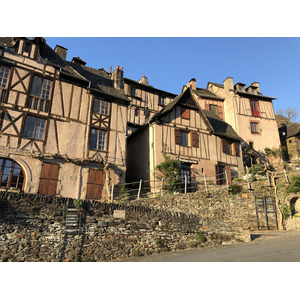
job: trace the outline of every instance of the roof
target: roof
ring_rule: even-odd
[[[202,98],[206,98],[218,100],[225,100],[224,98],[220,97],[212,92],[206,89],[198,88],[196,90],[192,90],[196,95],[202,97]]]
[[[39,54],[38,61],[45,64],[50,64],[60,69],[62,75],[69,76],[76,80],[84,81],[88,85],[91,81],[90,88],[94,90],[122,100],[128,102],[130,101],[126,95],[123,89],[114,88],[114,82],[110,74],[103,69],[99,70],[76,63],[68,62],[63,59],[45,42],[41,44]],[[0,46],[5,44],[7,45],[14,46],[13,38],[0,38]]]
[[[298,135],[300,132],[300,124],[298,123],[292,123],[288,125],[287,126],[287,133],[286,138],[287,138]]]
[[[208,84],[211,84],[221,88],[224,88],[224,84],[221,84],[212,82],[208,82]]]
[[[216,135],[227,138],[232,139],[238,141],[242,141],[242,140],[230,125],[224,121],[212,112],[211,111],[203,110],[203,112],[207,118],[211,125],[214,131],[213,133]]]
[[[267,100],[274,100],[277,98],[273,97],[264,95],[263,94],[258,92],[259,93],[255,94],[244,91],[235,90],[237,94],[242,95],[240,96],[248,97],[261,98]],[[220,84],[212,82],[208,82],[207,87],[210,84],[214,85],[220,88],[224,88],[224,84]],[[236,86],[238,84],[246,85],[243,83],[239,82],[234,85]]]
[[[160,89],[158,89],[150,85],[146,85],[137,81],[136,81],[128,78],[124,78],[124,82],[126,82],[126,81],[130,83],[134,83],[132,84],[136,85],[145,90],[148,90],[146,89],[160,93],[166,94],[172,97],[176,97],[177,95],[170,92],[165,91]]]

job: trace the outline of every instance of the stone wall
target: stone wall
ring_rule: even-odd
[[[73,199],[49,197],[30,194],[7,192],[0,192],[0,261],[112,261],[123,260],[133,256],[149,255],[153,253],[228,243],[248,241],[250,237],[249,233],[244,234],[243,230],[255,229],[255,211],[252,206],[251,199],[243,199],[240,195],[224,198],[221,193],[210,197],[201,194],[179,195],[157,199],[141,200],[137,203],[104,203],[93,201],[85,201],[77,207],[83,227],[80,236],[64,235],[65,207],[74,203]],[[114,210],[121,210],[126,212],[126,219],[118,219],[114,217]]]

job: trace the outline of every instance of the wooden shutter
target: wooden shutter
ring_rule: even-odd
[[[54,164],[44,163],[42,167],[40,178],[39,189],[39,193],[43,195],[54,196],[56,195],[57,184],[58,180],[59,168],[59,164]]]
[[[198,134],[199,133],[195,132],[190,133],[192,134],[192,147],[199,148],[199,141]]]
[[[239,158],[240,154],[239,143],[234,143],[234,148],[235,152],[234,152],[236,156],[238,156]]]
[[[184,107],[182,107],[181,110],[182,114],[182,118],[186,119],[190,119],[190,110],[188,108]]]
[[[231,176],[231,170],[230,166],[227,166],[225,167],[227,176],[228,184],[230,185],[232,181]]]
[[[89,169],[88,180],[87,185],[87,189],[86,198],[89,199],[100,199],[101,197],[103,185],[103,171],[98,169]]]
[[[222,149],[223,153],[226,153],[226,141],[223,139],[221,140],[222,144]]]
[[[223,117],[223,110],[222,106],[218,106],[218,115],[221,119],[225,119]]]
[[[180,130],[179,129],[175,129],[175,144],[180,145]]]

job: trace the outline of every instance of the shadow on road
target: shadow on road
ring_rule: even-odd
[[[252,241],[262,236],[259,234],[251,234],[251,241]]]

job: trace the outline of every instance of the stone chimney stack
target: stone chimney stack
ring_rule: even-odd
[[[119,89],[123,89],[124,88],[123,79],[123,67],[119,68],[119,66],[117,66],[114,71],[113,71],[111,76],[114,83],[114,87]]]
[[[61,46],[57,45],[56,46],[54,50],[63,60],[66,60],[67,52],[69,50]]]
[[[193,78],[187,83],[187,87],[189,87],[193,90],[196,90],[196,80],[197,79]]]
[[[233,90],[234,88],[233,82],[233,78],[232,77],[228,77],[223,81],[224,85],[224,89],[225,91],[229,91],[230,89]]]
[[[254,82],[249,86],[253,86],[258,88],[256,89],[258,93],[259,92],[260,93],[259,83],[258,82]]]
[[[148,85],[148,79],[147,76],[146,78],[144,74],[143,76],[139,81],[139,83],[146,85]]]

